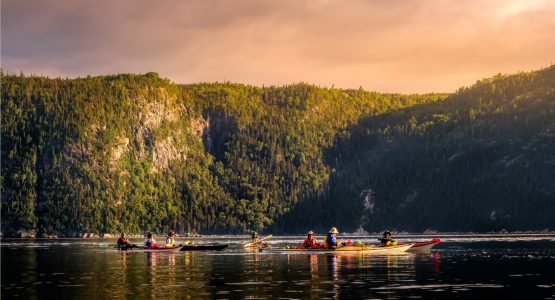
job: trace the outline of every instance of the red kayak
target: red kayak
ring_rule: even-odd
[[[177,251],[182,248],[180,247],[182,246],[160,246],[156,248],[149,248],[141,246],[137,246],[135,247],[131,247],[119,248],[118,250],[122,251],[143,252],[170,252]]]
[[[406,251],[408,252],[415,253],[426,253],[430,251],[433,246],[440,243],[440,239],[439,238],[435,238],[429,241],[414,243],[414,245]]]

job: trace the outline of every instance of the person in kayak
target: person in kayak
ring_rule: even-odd
[[[131,248],[138,247],[137,245],[129,243],[128,239],[127,238],[124,233],[121,233],[120,237],[117,242],[117,244],[116,244],[118,249],[126,250]]]
[[[166,243],[165,246],[168,247],[174,247],[175,245],[175,241],[173,237],[175,236],[175,232],[171,230],[170,231],[166,239]]]
[[[257,232],[253,232],[251,236],[251,242],[253,245],[257,245],[257,244],[261,243],[261,242],[258,236]]]
[[[161,247],[154,241],[153,236],[150,232],[147,234],[147,238],[144,243],[144,246],[149,249],[156,249]]]
[[[391,238],[391,232],[387,230],[383,233],[383,237],[378,239],[380,240],[382,246],[387,246],[396,245],[398,244],[397,241],[396,241]]]
[[[338,230],[334,227],[332,227],[328,233],[328,234],[325,240],[324,241],[324,248],[329,249],[334,249],[341,245],[339,240],[336,238],[336,234],[338,234]]]
[[[320,246],[320,244],[315,237],[315,235],[313,231],[309,231],[307,237],[303,242],[302,247],[305,248],[316,248]]]

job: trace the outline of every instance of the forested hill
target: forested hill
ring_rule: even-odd
[[[296,228],[325,230],[332,223],[348,231],[364,229],[371,232],[382,230],[386,228],[419,232],[427,230],[448,231],[554,230],[555,223],[555,65],[541,71],[507,76],[498,76],[480,81],[471,87],[461,89],[443,101],[418,105],[382,114],[364,117],[351,126],[325,151],[326,165],[335,170],[323,194],[301,203],[289,214],[277,222],[276,229]]]
[[[327,89],[305,84],[276,87],[256,87],[228,83],[176,85],[155,74],[91,77],[68,80],[2,74],[2,195],[2,233],[7,236],[16,235],[18,230],[36,229],[39,235],[76,236],[84,232],[100,233],[162,231],[172,228],[179,232],[236,233],[263,229],[271,231],[292,233],[312,229],[323,230],[335,224],[342,231],[391,229],[421,231],[429,228],[440,231],[538,230],[554,228],[555,198],[555,66],[540,71],[488,79],[450,95],[439,94],[413,95],[383,94],[358,90]]]

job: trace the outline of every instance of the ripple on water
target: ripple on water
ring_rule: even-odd
[[[64,284],[60,285],[56,285],[59,287],[83,287],[86,285],[82,284]]]
[[[384,286],[372,288],[370,289],[379,290],[397,290],[420,289],[430,289],[431,291],[435,291],[439,289],[449,288],[458,289],[458,290],[466,288],[466,289],[473,288],[503,288],[505,285],[497,284],[490,284],[476,283],[474,284],[442,284],[420,285],[408,285],[388,286]]]
[[[265,285],[270,283],[268,282],[260,282],[250,281],[248,282],[236,282],[224,283],[227,285],[242,285],[240,286],[249,285]]]
[[[229,294],[232,292],[228,291],[219,291],[214,294],[219,295],[224,295]]]

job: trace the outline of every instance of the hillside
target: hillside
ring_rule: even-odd
[[[257,87],[227,83],[179,85],[158,77],[156,73],[64,79],[2,75],[2,233],[7,236],[17,235],[18,230],[36,229],[39,235],[77,236],[84,232],[98,233],[164,231],[172,228],[180,232],[235,233],[264,229],[276,232],[300,232],[309,228],[321,230],[336,224],[342,231],[394,229],[420,231],[430,228],[437,230],[533,230],[554,228],[555,172],[555,66],[543,70],[483,80],[454,94],[401,95],[352,90],[329,89],[303,84],[280,87]]]
[[[427,230],[447,231],[552,230],[555,226],[555,122],[555,66],[540,71],[480,80],[474,86],[461,89],[443,101],[417,105],[384,114],[362,118],[348,129],[327,151],[327,165],[336,169],[324,194],[301,204],[290,214],[278,222],[276,229],[296,228],[325,230],[331,224],[336,224],[347,231],[364,230],[375,232],[386,228],[419,232]]]
[[[7,75],[2,79],[2,233],[12,235],[20,229],[38,229],[40,235],[76,236],[83,233],[164,231],[171,227],[181,232],[243,232],[254,229],[262,229],[300,200],[312,197],[322,192],[328,180],[330,171],[323,158],[324,150],[332,145],[337,134],[364,116],[443,99],[445,95],[387,95],[356,90],[325,89],[303,84],[281,87],[262,88],[229,83],[219,84],[175,85],[151,73],[144,75],[124,75],[84,78],[69,80]]]

